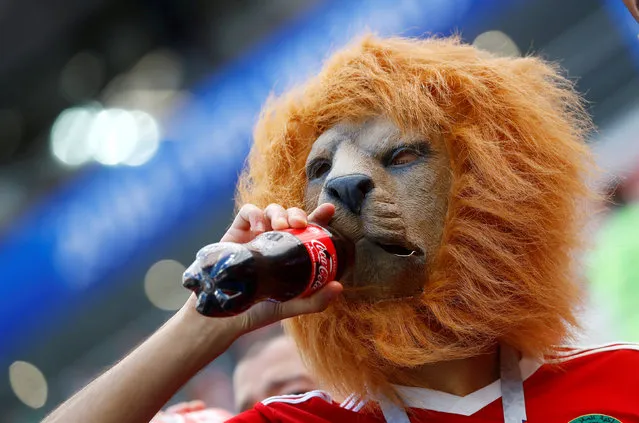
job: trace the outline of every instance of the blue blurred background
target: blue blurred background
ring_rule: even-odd
[[[0,422],[34,422],[148,336],[182,304],[187,294],[178,280],[200,246],[216,241],[231,220],[234,184],[250,146],[252,128],[263,102],[271,92],[279,93],[315,73],[326,56],[366,29],[384,35],[418,36],[459,33],[465,41],[502,55],[538,54],[560,63],[584,94],[599,130],[590,142],[605,173],[594,183],[616,201],[605,213],[595,216],[587,235],[594,243],[582,266],[591,296],[583,313],[585,330],[581,342],[639,341],[639,87],[639,27],[620,0],[271,0],[206,1],[202,0],[14,0],[0,3],[0,370]],[[201,398],[211,405],[233,409],[229,375],[238,356],[253,341],[279,329],[270,328],[239,341],[228,353],[188,384],[174,400]]]

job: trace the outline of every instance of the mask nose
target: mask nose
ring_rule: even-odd
[[[334,199],[338,201],[356,215],[360,215],[361,207],[367,195],[374,187],[373,181],[369,176],[361,174],[354,174],[333,178],[327,182],[325,188],[327,194]]]

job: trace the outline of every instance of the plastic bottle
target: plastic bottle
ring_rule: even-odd
[[[265,300],[283,302],[297,297],[310,295],[331,281],[339,279],[350,264],[353,256],[353,247],[351,243],[332,229],[326,228],[310,223],[306,228],[265,232],[246,244],[222,242],[206,246],[197,253],[196,260],[185,272],[183,278],[183,286],[195,292],[198,298],[196,308],[202,314],[208,316],[229,316],[239,314],[258,302]]]

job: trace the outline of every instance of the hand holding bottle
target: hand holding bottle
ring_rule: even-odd
[[[303,210],[296,208],[286,209],[274,203],[263,210],[249,204],[242,207],[228,230],[219,243],[208,245],[198,252],[196,260],[185,273],[183,284],[196,293],[197,298],[192,297],[186,307],[195,308],[202,314],[209,316],[234,316],[241,321],[242,331],[249,331],[278,320],[300,314],[322,311],[342,290],[341,284],[332,281],[346,264],[346,242],[322,227],[328,224],[335,211],[333,204],[322,204],[308,216]],[[338,270],[337,256],[339,252],[342,258],[342,263]],[[273,301],[262,301],[268,298]]]

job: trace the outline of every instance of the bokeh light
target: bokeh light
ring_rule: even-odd
[[[135,121],[137,126],[137,140],[133,149],[128,156],[122,163],[131,166],[138,166],[143,164],[150,160],[156,152],[158,148],[160,139],[160,132],[158,123],[150,114],[140,111],[132,111],[131,115]]]
[[[79,107],[64,110],[56,120],[51,130],[51,145],[53,155],[63,163],[67,165],[74,166],[80,165],[86,162],[92,158],[93,153],[88,142],[88,135],[98,111],[93,107]]]
[[[30,363],[23,361],[14,361],[9,368],[9,381],[11,388],[18,399],[28,406],[35,409],[43,407],[46,402],[48,394],[48,385],[45,376],[37,367]]]
[[[512,57],[521,55],[521,51],[515,42],[504,32],[496,30],[487,31],[477,36],[473,42],[473,45],[479,48],[490,52],[496,55],[504,57]]]
[[[119,109],[106,109],[97,114],[94,120],[88,135],[88,143],[91,149],[94,153],[93,157],[98,162],[105,165],[116,165],[126,160],[133,151],[138,138],[138,134],[136,122],[132,115],[127,111]]]
[[[155,306],[163,310],[167,310],[171,311],[179,309],[185,302],[188,298],[190,292],[181,285],[182,274],[186,270],[185,266],[175,260],[168,259],[166,260],[161,260],[152,265],[147,272],[144,279],[144,289],[148,299]]]
[[[72,166],[81,165],[92,159],[101,164],[109,166],[122,165],[138,166],[147,162],[157,151],[160,139],[160,129],[156,119],[148,113],[141,111],[130,111],[122,109],[112,108],[103,109],[93,106],[68,109],[62,112],[54,124],[51,131],[51,146],[53,155],[63,163]]]

